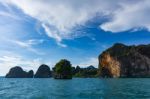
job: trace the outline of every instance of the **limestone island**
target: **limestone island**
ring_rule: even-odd
[[[6,75],[5,77],[8,78],[49,78],[53,77],[55,79],[72,79],[73,77],[92,78],[98,77],[107,78],[137,78],[141,77],[142,78],[146,77],[150,77],[150,45],[140,45],[134,46],[136,45],[128,46],[120,43],[116,43],[111,47],[107,49],[100,54],[98,58],[99,62],[99,66],[100,67],[96,68],[93,66],[92,65],[85,68],[81,68],[80,66],[73,67],[70,61],[66,59],[62,59],[58,62],[55,65],[52,69],[52,71],[48,65],[42,64],[34,75],[33,70],[31,70],[28,72],[24,71],[21,67],[17,66],[10,69],[10,70]]]
[[[88,68],[81,68],[80,66],[72,67],[71,63],[69,63],[71,62],[65,59],[61,59],[53,68],[52,71],[49,66],[45,64],[42,64],[37,70],[35,74],[34,74],[33,70],[31,70],[28,72],[24,71],[20,66],[18,66],[11,68],[7,74],[6,74],[5,78],[49,78],[53,77],[55,79],[72,79],[72,77],[79,77],[86,78],[99,77],[97,76],[98,70],[98,69],[93,66],[92,65],[87,67]]]
[[[144,77],[150,77],[150,45],[149,45],[127,46],[123,44],[119,43],[116,43],[115,45],[110,48],[109,48],[101,54],[99,56],[99,68],[100,76],[103,77],[115,77],[120,78],[118,77],[124,78],[125,76],[125,78]]]

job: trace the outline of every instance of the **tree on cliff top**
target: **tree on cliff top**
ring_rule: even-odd
[[[56,64],[54,68],[55,76],[55,78],[62,79],[68,79],[72,78],[72,67],[70,61],[66,60],[67,59],[63,59],[61,60],[57,63]]]

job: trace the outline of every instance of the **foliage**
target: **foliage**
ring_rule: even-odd
[[[86,68],[81,68],[78,66],[77,66],[73,73],[73,76],[76,77],[85,77],[83,78],[92,77],[98,77],[98,69],[92,66],[90,66]],[[88,68],[91,67],[93,68]]]
[[[67,59],[63,59],[61,60],[57,63],[56,64],[53,70],[54,70],[55,74],[56,77],[54,78],[62,78],[60,79],[67,78],[72,78],[72,66],[70,62],[71,61],[65,60]]]

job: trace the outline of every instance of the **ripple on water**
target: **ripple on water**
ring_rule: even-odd
[[[78,79],[79,78],[75,78],[71,80],[64,80],[44,79],[0,79],[0,99],[137,99],[141,98],[146,99],[150,99],[150,79],[96,79],[86,79],[82,78]]]

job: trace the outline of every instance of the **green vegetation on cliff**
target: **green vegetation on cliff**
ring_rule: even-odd
[[[63,59],[61,60],[57,63],[56,64],[54,68],[53,67],[54,73],[54,78],[57,79],[71,79],[72,77],[72,66],[70,62],[71,61],[65,60],[67,59]]]
[[[72,71],[74,77],[78,77],[87,78],[93,78],[98,77],[98,69],[91,65],[91,66],[86,67],[88,68],[80,68],[78,65],[75,69],[74,67]]]

